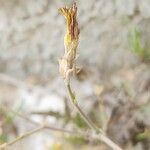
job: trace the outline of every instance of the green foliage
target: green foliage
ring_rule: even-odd
[[[14,118],[14,116],[12,114],[8,113],[7,115],[6,113],[5,120],[6,118],[6,123],[11,124],[13,122]]]
[[[150,59],[150,54],[148,48],[146,48],[146,46],[142,43],[141,34],[139,30],[135,29],[132,31],[131,38],[131,48],[132,52],[138,56],[143,60],[145,61],[146,60]]]
[[[83,137],[69,136],[70,137],[65,137],[66,141],[70,142],[69,143],[81,145],[86,143],[87,142]]]
[[[73,120],[73,122],[77,127],[82,128],[86,128],[87,126],[87,125],[83,119],[81,118],[79,114],[77,114]]]
[[[2,134],[0,134],[0,143],[4,143],[8,141],[6,140],[8,140],[6,135]]]
[[[0,110],[0,114],[5,120],[6,125],[7,124],[11,124],[13,121],[15,116],[11,113],[7,111],[6,110],[1,108]]]
[[[141,133],[136,136],[136,139],[139,141],[146,139],[150,139],[150,131],[146,131],[142,133]]]

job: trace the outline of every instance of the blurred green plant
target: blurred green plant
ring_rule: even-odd
[[[8,111],[3,108],[0,109],[0,114],[4,119],[5,124],[11,124],[13,121],[15,117],[12,113]]]
[[[87,140],[86,139],[82,137],[72,136],[68,136],[64,138],[67,140],[65,141],[68,141],[70,143],[80,145],[86,144]]]
[[[81,117],[79,114],[76,114],[75,118],[73,118],[73,123],[79,128],[85,128],[86,129],[88,127],[86,123]]]
[[[142,133],[139,133],[136,137],[137,140],[140,141],[147,139],[150,139],[150,131],[146,131]]]
[[[8,141],[8,139],[7,135],[1,134],[0,135],[0,144],[2,144]]]
[[[141,32],[137,29],[136,28],[134,29],[133,30],[131,34],[131,42],[130,40],[131,46],[131,51],[140,58],[141,58],[142,61],[145,61],[150,60],[150,54],[149,50],[146,46],[146,45],[142,43],[142,41]]]

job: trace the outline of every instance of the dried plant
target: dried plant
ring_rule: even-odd
[[[64,40],[65,52],[63,57],[60,61],[59,59],[59,70],[61,75],[64,79],[66,83],[68,83],[70,79],[71,76],[76,73],[77,69],[76,64],[75,66],[76,56],[76,50],[78,45],[79,37],[79,31],[80,33],[78,26],[77,19],[76,21],[77,9],[75,2],[71,8],[63,7],[65,8],[60,8],[59,11],[65,18],[67,21],[67,31],[65,37],[64,35]]]
[[[64,16],[67,21],[67,32],[65,36],[64,37],[64,41],[65,51],[64,55],[60,61],[59,59],[59,68],[60,74],[63,78],[67,88],[69,95],[70,99],[74,106],[77,110],[86,123],[87,123],[92,130],[94,134],[94,135],[99,137],[98,139],[102,141],[115,150],[122,150],[122,149],[107,137],[102,130],[103,129],[98,128],[85,114],[78,104],[75,94],[72,91],[70,83],[70,80],[73,75],[77,73],[76,60],[76,52],[78,44],[79,38],[79,32],[78,23],[76,19],[77,13],[77,8],[76,3],[72,3],[74,4],[69,8],[65,7],[59,9],[59,12]]]
[[[23,119],[28,122],[38,127],[19,136],[15,139],[9,142],[9,141],[1,145],[0,144],[0,149],[5,149],[10,146],[29,136],[38,132],[44,129],[47,129],[68,134],[71,134],[80,137],[84,137],[86,140],[87,138],[99,140],[103,142],[111,148],[111,149],[116,150],[122,150],[122,148],[121,148],[106,136],[103,130],[97,127],[86,115],[80,107],[76,98],[76,95],[72,91],[70,83],[72,77],[78,73],[78,67],[76,67],[77,51],[78,44],[79,40],[79,35],[80,31],[78,25],[78,23],[76,19],[77,15],[77,7],[75,2],[70,8],[64,7],[65,8],[60,8],[59,11],[65,18],[67,22],[67,31],[65,36],[64,37],[64,41],[65,51],[63,57],[59,61],[59,68],[60,74],[63,78],[68,91],[69,96],[71,101],[73,105],[77,110],[82,118],[92,130],[91,132],[87,133],[81,132],[83,131],[78,132],[67,130],[63,128],[60,128],[54,127],[42,122],[36,122],[22,114],[12,111],[14,110],[9,110],[14,114],[15,114]],[[13,80],[7,77],[4,77],[5,79],[10,81],[11,82],[21,86],[25,85],[21,83]]]

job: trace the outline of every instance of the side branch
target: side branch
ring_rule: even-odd
[[[39,127],[30,131],[29,131],[24,134],[23,134],[12,141],[4,144],[0,145],[0,150],[2,150],[9,146],[13,145],[14,144],[27,137],[31,135],[40,131],[46,127],[42,126],[40,127]]]

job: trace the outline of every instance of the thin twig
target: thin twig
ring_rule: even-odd
[[[37,128],[27,132],[24,134],[23,134],[12,141],[4,144],[0,145],[0,150],[1,150],[16,143],[21,140],[31,135],[33,135],[33,134],[38,132],[45,128],[44,126],[41,126]]]
[[[98,139],[102,141],[114,150],[122,150],[122,148],[121,148],[115,143],[111,140],[103,133],[102,129],[100,129],[97,127],[96,126],[85,114],[82,110],[78,104],[75,96],[73,92],[72,91],[70,84],[70,82],[67,83],[67,88],[69,95],[70,99],[74,106],[77,110],[78,112],[88,125],[91,129],[95,131],[95,132],[94,136]]]
[[[15,111],[11,110],[11,112],[15,114],[21,118],[27,121],[36,126],[38,126],[42,125],[47,129],[54,131],[62,132],[65,133],[74,135],[78,136],[82,136],[85,134],[77,132],[68,130],[66,129],[56,127],[45,124],[47,123],[42,123],[42,124],[39,122],[33,120],[25,116],[25,115]]]
[[[111,147],[112,149],[117,150],[123,150],[117,146],[117,145],[104,135],[102,133],[96,134],[97,133],[91,134],[83,132],[77,132],[68,130],[61,128],[59,128],[47,125],[43,123],[42,124],[35,121],[33,121],[33,120],[18,112],[11,110],[11,112],[15,114],[25,120],[29,122],[34,125],[39,126],[39,127],[24,134],[20,136],[14,140],[10,142],[4,144],[0,146],[0,148],[1,150],[7,147],[8,146],[12,145],[17,142],[37,132],[43,129],[48,129],[52,131],[57,131],[59,132],[71,134],[76,136],[83,137],[87,139],[90,137],[91,138],[103,141],[105,143]],[[84,116],[86,116],[85,113]],[[83,112],[82,113],[83,115]]]
[[[84,120],[89,126],[90,128],[97,132],[98,132],[99,129],[94,125],[92,121],[88,118],[79,106],[75,98],[75,96],[72,91],[70,84],[68,82],[67,87],[67,89],[71,99],[71,101],[80,114],[81,116]]]
[[[104,135],[100,133],[98,134],[91,134],[82,132],[78,132],[67,130],[66,129],[53,127],[45,124],[44,126],[43,124],[43,127],[50,130],[55,131],[66,133],[77,136],[83,137],[87,139],[90,137],[91,138],[103,141],[105,143],[111,147],[114,147],[111,149],[117,150],[121,150],[123,149],[119,149],[118,146],[117,146],[114,144],[113,143],[111,140]],[[16,112],[12,110],[13,114],[14,113],[23,119],[35,125],[36,125],[40,126],[41,124],[35,121],[33,121],[33,120],[18,112]]]
[[[31,114],[36,115],[49,116],[51,116],[57,118],[57,119],[64,118],[64,115],[56,111],[57,112],[53,111],[43,111],[45,112],[41,111],[35,111],[31,112]]]
[[[0,150],[2,150],[9,146],[10,146],[29,136],[42,130],[43,129],[48,129],[52,131],[56,131],[69,134],[76,136],[82,137],[81,136],[87,139],[87,138],[91,136],[87,134],[82,132],[82,133],[77,132],[68,130],[67,129],[59,128],[47,125],[43,123],[42,124],[35,121],[33,121],[33,120],[18,112],[11,110],[11,112],[23,119],[29,122],[34,125],[39,126],[38,128],[37,126],[37,128],[27,132],[13,140],[13,141],[0,145]],[[94,138],[96,138],[95,136]]]
[[[109,138],[105,135],[101,133],[97,134],[95,138],[97,137],[97,140],[98,138],[101,142],[102,141],[107,145],[114,150],[124,150],[122,148],[115,143]]]

